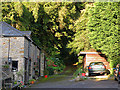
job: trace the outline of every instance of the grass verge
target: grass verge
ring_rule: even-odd
[[[49,76],[47,78],[43,77],[41,77],[37,80],[35,84],[37,84],[45,82],[54,82],[64,80],[65,77],[67,77],[67,75],[53,75]]]

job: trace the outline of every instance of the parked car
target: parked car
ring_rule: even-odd
[[[103,62],[91,62],[88,67],[89,76],[91,76],[91,74],[99,74],[97,73],[102,74],[106,74],[107,73],[106,70],[107,72],[106,67]]]
[[[117,64],[117,65],[114,71],[114,76],[115,80],[117,80],[120,85],[120,64]]]

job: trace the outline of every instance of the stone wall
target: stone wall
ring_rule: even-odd
[[[28,39],[24,38],[24,65],[25,69],[24,67],[25,71],[24,74],[25,72],[24,80],[26,84],[29,80],[30,77],[31,79],[31,74],[30,76],[31,72],[32,71],[28,71],[32,69],[28,69],[32,67],[29,66],[30,62],[30,57],[29,59],[30,55],[30,47],[29,49],[30,45],[30,41]]]
[[[40,68],[41,70],[40,65],[40,53],[41,53],[40,49],[37,48],[37,58],[38,62],[37,60],[38,66],[38,73],[40,77]]]
[[[33,78],[33,76],[37,75],[35,73],[35,72],[37,69],[39,74],[41,71],[41,76],[45,75],[44,74],[44,56],[43,52],[42,54],[40,54],[41,52],[39,48],[34,44],[30,41],[24,37],[4,37],[3,40],[2,45],[1,45],[3,49],[2,52],[3,53],[4,53],[2,57],[3,57],[3,62],[1,63],[6,64],[4,63],[8,61],[8,53],[10,58],[11,56],[12,61],[18,61],[18,72],[22,72],[22,79],[21,77],[19,78],[17,75],[16,78],[17,79],[23,80],[24,79],[27,81]],[[27,70],[26,73],[28,74],[23,73],[25,72],[24,68],[25,69],[25,65],[27,69],[26,70]],[[25,64],[25,59],[27,62],[27,64]],[[30,71],[31,75],[29,77],[29,73]],[[39,68],[39,63],[40,63],[40,67]],[[30,63],[30,68],[29,66]],[[31,60],[31,64],[30,62]],[[37,64],[37,68],[36,66]],[[39,61],[40,59],[40,62]],[[27,76],[24,76],[25,75]]]
[[[38,70],[38,68],[37,67],[39,67],[37,66],[38,65],[38,59],[37,59],[37,55],[39,51],[39,49],[37,48],[37,46],[34,44],[33,43],[25,38],[24,42],[26,43],[24,45],[25,45],[25,49],[24,49],[24,56],[25,56],[25,58],[28,60],[28,63],[27,63],[28,65],[27,65],[27,72],[28,72],[27,77],[29,76],[29,78],[28,78],[29,80],[32,79],[33,77],[35,77],[35,70]],[[29,73],[31,73],[29,74]],[[36,64],[37,64],[37,65]]]
[[[31,43],[30,52],[31,53],[30,56],[32,62],[31,63],[31,71],[33,77],[35,75],[34,68],[35,55],[35,48],[34,44]]]
[[[12,62],[13,61],[18,61],[18,72],[21,72],[21,75],[25,75],[23,74],[24,70],[24,37],[4,37],[3,39],[2,46],[3,50],[2,48],[3,57],[2,55],[3,58],[2,59],[3,63],[2,61],[3,66],[7,61],[8,64],[8,56],[11,57]],[[15,75],[15,78],[20,79],[20,80],[24,78],[22,77],[17,77],[17,75]],[[10,69],[12,69],[12,65],[10,65]]]
[[[28,41],[25,37],[24,42],[24,57],[27,58],[28,58],[28,45],[30,41]]]
[[[4,62],[5,61],[9,59],[7,59],[8,57],[8,53],[10,58],[11,56],[12,60],[16,60],[14,61],[18,60],[18,64],[19,62],[18,67],[18,71],[21,69],[23,69],[24,61],[23,63],[24,59],[24,37],[11,37],[7,38],[9,37],[4,37],[3,40],[2,45],[2,49],[3,47],[2,53],[4,53],[3,56],[3,64]]]

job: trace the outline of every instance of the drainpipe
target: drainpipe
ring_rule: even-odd
[[[10,56],[10,37],[9,37],[9,42],[8,42],[8,63],[10,67],[9,69],[10,69],[10,74],[12,70],[12,61],[11,58],[9,57]],[[10,90],[13,90],[10,88]],[[12,80],[13,78],[11,77]],[[4,82],[4,83],[6,83]],[[4,80],[5,81],[5,80]]]
[[[8,61],[9,63],[9,59],[10,47],[10,39],[9,37],[8,48]]]
[[[9,37],[8,49],[8,63],[10,66],[10,71],[12,71],[12,60],[10,56],[9,58],[10,54],[10,39]]]

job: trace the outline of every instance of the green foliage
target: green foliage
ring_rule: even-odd
[[[83,56],[80,56],[78,57],[79,63],[83,63]]]
[[[22,68],[21,70],[20,70],[16,73],[18,76],[22,76],[24,72]]]
[[[90,6],[87,4],[86,3],[86,8],[82,10],[81,9],[81,14],[79,18],[75,23],[74,30],[77,32],[73,35],[75,36],[71,39],[73,40],[69,42],[68,47],[73,49],[71,51],[71,52],[75,52],[77,54],[81,51],[87,50],[91,48],[90,45],[88,37],[89,30],[88,32],[87,27],[87,23],[89,19],[88,11],[90,10]]]
[[[89,30],[89,37],[90,43],[94,49],[99,50],[108,57],[108,61],[110,62],[110,67],[113,67],[113,65],[119,62],[120,56],[120,45],[118,45],[120,41],[120,36],[118,30],[119,32],[119,28],[118,27],[120,24],[118,21],[119,21],[119,15],[118,11],[119,13],[118,4],[120,3],[116,2],[98,2],[100,3],[95,3],[95,7],[93,8],[89,11],[90,17],[87,25]]]
[[[62,72],[65,67],[65,66],[61,60],[58,59],[60,58],[56,58],[50,57],[51,58],[46,58],[47,60],[47,70],[49,71],[49,75],[52,75],[54,72],[55,69],[57,72]]]
[[[33,79],[30,79],[29,82],[30,84],[33,80],[35,82],[37,80]]]
[[[79,10],[85,7],[83,3],[67,2],[3,2],[2,5],[2,15],[3,21],[4,21],[16,28],[22,31],[32,31],[32,38],[42,49],[45,52],[46,56],[58,56],[63,60],[67,62],[70,62],[72,56],[73,58],[74,54],[69,54],[70,49],[69,49],[66,47],[71,38],[74,34],[73,27],[74,29],[74,22],[76,21],[80,14]]]
[[[78,59],[81,60],[83,59],[83,56],[79,56]]]
[[[80,74],[85,73],[83,67],[81,66],[79,66],[77,70],[74,72],[73,76],[74,78],[78,76]]]
[[[17,84],[17,81],[15,81],[14,84]]]
[[[86,3],[76,2],[25,2],[3,2],[2,5],[2,20],[6,22],[16,28],[22,31],[31,31],[32,33],[31,38],[35,41],[37,45],[39,45],[46,55],[47,57],[51,56],[52,57],[59,58],[58,62],[54,58],[49,60],[53,60],[55,64],[59,66],[59,67],[58,71],[63,66],[59,64],[63,61],[69,64],[77,61],[77,57],[76,54],[77,54],[81,51],[90,49],[91,48],[95,48],[93,49],[99,50],[108,57],[108,61],[110,62],[111,67],[119,62],[120,62],[120,48],[119,41],[120,35],[118,26],[120,25],[119,18],[119,11],[118,6],[119,2],[103,2],[95,3],[94,5]],[[56,67],[53,68],[56,69]]]
[[[93,48],[100,51],[107,56],[108,60],[110,63],[110,67],[112,67],[116,65],[116,64],[120,62],[120,48],[119,44],[120,40],[119,41],[120,36],[118,30],[119,32],[119,28],[118,27],[120,24],[118,21],[119,21],[119,17],[118,2],[98,2],[100,3],[95,3],[92,5],[86,4],[85,9],[81,11],[81,15],[79,19],[76,21],[75,26],[76,33],[74,34],[73,41],[71,41],[68,45],[69,48],[72,48],[72,52],[74,52],[78,54],[80,51],[89,50],[87,49]],[[79,60],[82,58],[79,57],[77,58],[80,58]]]
[[[48,69],[45,69],[44,71],[44,75],[49,75],[49,73]]]
[[[54,69],[51,67],[47,68],[47,69],[49,73],[46,74],[50,75],[53,75],[54,73]]]
[[[7,69],[11,66],[8,65],[2,65],[2,67]]]

